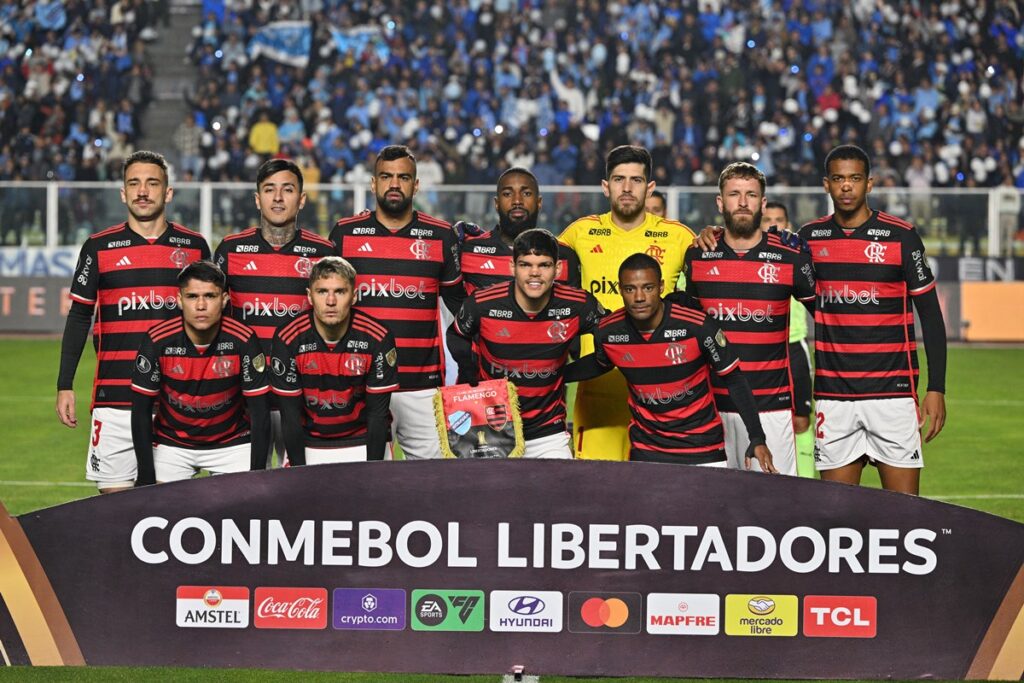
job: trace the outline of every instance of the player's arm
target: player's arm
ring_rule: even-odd
[[[142,486],[156,483],[153,452],[153,409],[155,400],[161,388],[161,374],[159,361],[152,340],[147,336],[140,347],[132,372],[132,389],[133,393],[131,422],[132,440],[138,466],[136,486]]]
[[[480,380],[479,361],[473,349],[473,343],[479,332],[479,317],[475,298],[469,297],[464,302],[446,333],[446,339],[449,350],[458,367],[458,375],[457,382],[474,384]]]
[[[71,303],[62,338],[60,359],[57,383],[56,412],[61,423],[72,428],[77,426],[75,394],[73,388],[74,378],[92,323],[92,319],[98,295],[99,272],[98,257],[88,241],[81,249],[74,273],[70,293]]]
[[[384,459],[386,445],[390,431],[389,411],[391,393],[399,387],[399,378],[397,364],[397,347],[392,333],[387,331],[376,346],[373,364],[375,372],[367,377],[366,399],[367,440],[366,444],[367,460],[379,461]]]
[[[386,443],[390,431],[388,418],[390,406],[390,392],[368,392],[366,396],[367,424],[367,439],[366,448],[368,461],[380,461],[384,459]]]
[[[581,264],[578,255],[570,248],[566,248],[563,254],[560,254],[560,261],[566,274],[567,284],[577,288],[582,288]]]
[[[928,427],[924,438],[927,443],[938,436],[945,424],[946,412],[944,399],[947,358],[947,341],[943,314],[938,300],[934,278],[924,254],[924,247],[917,232],[913,230],[903,242],[904,274],[913,303],[921,322],[923,339],[928,366],[928,378],[927,391],[921,407],[921,428]]]
[[[289,466],[302,466],[306,464],[305,455],[305,439],[303,398],[299,395],[291,396],[278,395],[278,404],[281,415],[283,437]]]
[[[466,297],[466,291],[463,284],[463,276],[461,270],[461,247],[453,230],[444,230],[442,234],[443,270],[440,280],[440,295],[450,312],[454,315],[459,311]]]
[[[746,468],[750,468],[750,458],[756,458],[764,472],[777,473],[770,451],[766,445],[766,438],[759,419],[759,414],[754,396],[749,383],[739,367],[739,360],[728,345],[724,333],[707,317],[701,329],[701,348],[705,358],[723,382],[743,422],[748,435],[749,445],[745,454]]]
[[[265,469],[270,441],[270,408],[269,391],[262,394],[254,395],[245,397],[251,425],[251,444],[250,467],[252,471]]]
[[[613,364],[606,354],[600,328],[594,333],[594,352],[585,356],[566,366],[563,378],[566,383],[578,382],[592,379],[608,372],[613,368]]]

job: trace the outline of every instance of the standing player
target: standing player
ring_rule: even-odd
[[[260,217],[260,225],[225,237],[216,250],[215,261],[226,275],[231,304],[230,316],[255,330],[267,357],[271,352],[271,341],[276,331],[309,307],[306,291],[311,266],[319,259],[335,252],[330,241],[310,230],[297,228],[297,216],[306,203],[302,172],[292,160],[274,158],[265,162],[258,168],[254,198]],[[279,460],[283,461],[285,453],[280,413],[275,408],[271,414],[272,426],[271,449],[276,443]]]
[[[666,218],[667,214],[667,201],[666,196],[662,191],[653,190],[645,203],[645,210],[649,213],[662,218]]]
[[[789,345],[790,373],[792,382],[794,403],[793,428],[796,437],[797,469],[799,476],[814,478],[815,472],[813,461],[813,434],[810,430],[810,421],[812,390],[810,361],[806,340],[808,332],[807,317],[803,310],[795,307],[800,304],[795,299],[791,299],[790,306],[792,312],[789,323]],[[792,231],[786,206],[780,202],[767,200],[762,216],[761,226],[763,231],[769,231],[774,225],[777,231]]]
[[[753,395],[724,334],[711,318],[698,309],[660,298],[665,288],[659,263],[647,254],[634,254],[621,263],[618,281],[624,307],[603,319],[595,336],[595,352],[568,367],[566,381],[580,380],[618,367],[625,377],[629,391],[629,406],[632,416],[629,432],[631,445],[630,460],[726,467],[726,454],[723,427],[711,390],[710,369],[721,379],[730,392],[750,438],[744,454],[748,469],[753,458],[765,472],[775,472],[770,451],[766,446]]]
[[[791,295],[812,307],[815,294],[814,278],[809,254],[783,244],[777,234],[761,232],[766,182],[763,173],[747,162],[734,162],[720,173],[717,206],[724,219],[725,232],[715,251],[687,250],[685,260],[686,293],[697,298],[703,308],[723,330],[754,393],[767,444],[773,455],[775,467],[784,474],[797,475],[793,420],[793,400],[789,358],[788,329]],[[744,468],[748,443],[738,408],[724,383],[712,377],[714,396],[725,427],[726,449],[730,468]]]
[[[633,146],[621,146],[611,150],[606,159],[606,179],[602,181],[602,190],[611,203],[609,213],[584,217],[568,226],[559,239],[575,251],[581,262],[583,288],[593,294],[610,311],[622,305],[618,289],[618,267],[626,257],[636,253],[645,253],[657,261],[670,282],[675,282],[682,269],[684,252],[692,243],[693,233],[686,225],[645,212],[645,202],[654,188],[651,156],[645,148]],[[613,372],[591,382],[580,383],[577,395],[574,420],[574,439],[577,458],[623,460],[628,459],[629,443],[627,428],[631,417],[626,405],[626,388],[620,372]],[[584,337],[582,353],[589,353],[593,348],[591,338]]]
[[[383,460],[389,430],[389,393],[398,388],[397,353],[393,337],[385,327],[364,312],[354,309],[356,273],[349,263],[336,255],[319,260],[311,270],[308,282],[308,298],[311,309],[277,331],[271,363],[271,382],[280,399],[289,463],[294,465]]]
[[[72,301],[63,335],[57,388],[56,413],[63,424],[74,429],[77,421],[73,380],[95,314],[93,341],[97,359],[91,409],[90,443],[86,469],[87,480],[95,481],[101,494],[132,487],[138,473],[131,435],[132,362],[146,332],[153,324],[176,315],[177,275],[186,264],[210,257],[209,248],[202,236],[166,220],[165,210],[174,193],[168,182],[166,159],[154,152],[139,151],[128,156],[122,166],[123,186],[119,194],[129,213],[126,222],[92,235],[82,247],[70,291]]]
[[[466,293],[471,295],[475,290],[508,280],[513,270],[512,244],[520,233],[528,229],[536,228],[539,213],[543,204],[536,177],[527,169],[513,166],[498,177],[494,206],[499,219],[496,227],[488,233],[468,238],[463,242],[461,263]],[[557,282],[575,287],[580,287],[580,271],[579,260],[574,252],[564,245],[559,245],[558,260],[561,265],[556,278]]]
[[[377,208],[337,222],[330,237],[340,255],[352,264],[357,271],[356,286],[359,308],[387,325],[394,335],[398,350],[399,390],[391,396],[392,429],[407,459],[441,458],[440,442],[433,416],[432,398],[444,375],[439,315],[439,296],[453,313],[458,311],[465,296],[459,264],[459,243],[448,223],[414,210],[412,200],[418,189],[415,158],[406,146],[392,145],[381,150],[375,162],[370,185],[376,199]]]
[[[877,464],[883,488],[917,495],[922,465],[921,430],[927,424],[926,443],[939,434],[945,423],[946,335],[933,275],[925,258],[922,239],[910,223],[868,207],[867,198],[873,183],[868,155],[853,144],[834,148],[826,157],[824,187],[834,203],[834,213],[805,225],[799,234],[810,246],[817,279],[817,309],[815,315],[815,461],[823,479],[858,485],[866,462]],[[919,414],[917,401],[919,374],[912,305],[920,317],[928,362],[929,382]]]
[[[222,314],[228,302],[224,273],[210,261],[196,261],[182,270],[178,278],[180,315],[153,326],[144,338],[136,356],[131,388],[135,392],[132,407],[131,431],[138,463],[138,485],[189,479],[202,468],[214,474],[261,469],[265,466],[269,435],[268,380],[265,373],[265,355],[253,330]],[[156,417],[152,418],[155,401],[157,405]]]
[[[460,381],[474,382],[479,379],[507,379],[516,385],[520,401],[527,458],[573,458],[573,449],[567,428],[563,371],[572,342],[581,334],[594,332],[604,310],[593,296],[579,289],[555,283],[561,265],[557,240],[546,230],[534,228],[521,232],[513,244],[513,280],[477,290],[467,298],[448,332],[448,345],[460,367]]]

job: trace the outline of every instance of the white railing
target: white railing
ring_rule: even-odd
[[[1003,189],[947,189],[913,190],[887,187],[874,189],[869,200],[872,206],[914,222],[932,253],[985,255],[996,256],[1012,253],[1021,218],[1004,211]],[[79,244],[93,232],[124,220],[125,209],[120,199],[119,182],[0,182],[0,246],[62,246]],[[223,236],[258,222],[251,183],[176,183],[174,197],[167,210],[170,218],[200,231],[215,247]],[[456,186],[422,187],[416,198],[416,207],[450,221],[470,220],[486,226],[494,225],[493,186],[470,185]],[[307,185],[308,201],[300,217],[300,225],[327,234],[335,221],[373,205],[368,186],[329,185]],[[578,216],[607,211],[607,200],[598,187],[546,186],[540,188],[544,201],[539,224],[557,233]],[[667,196],[668,215],[697,228],[720,221],[714,199],[717,187],[660,187]],[[786,203],[793,223],[799,224],[830,212],[830,201],[821,188],[771,187],[768,198]]]

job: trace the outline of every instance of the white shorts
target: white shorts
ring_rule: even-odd
[[[896,467],[907,468],[922,468],[923,462],[917,403],[913,397],[841,401],[833,400],[818,400],[816,406],[814,458],[817,470],[830,470],[845,466],[866,455],[872,460]]]
[[[759,419],[766,438],[766,444],[772,455],[774,465],[780,474],[797,475],[795,437],[793,429],[793,413],[789,410],[759,412]],[[735,412],[720,412],[725,434],[725,444],[728,464],[731,469],[746,470],[745,454],[750,442],[740,414]],[[761,472],[760,463],[752,457],[750,472]]]
[[[525,450],[522,458],[541,459],[574,459],[571,437],[568,431],[525,441]]]
[[[314,465],[355,462],[365,462],[367,458],[366,444],[358,446],[329,448],[319,448],[306,446],[305,451],[305,457],[306,465]]]
[[[154,461],[156,482],[169,482],[190,479],[203,468],[213,474],[219,474],[250,471],[251,446],[249,442],[236,445],[212,449],[190,449],[160,444],[154,446]]]
[[[705,463],[697,464],[692,466],[712,468],[728,468],[728,461],[716,461],[718,462]]]
[[[391,394],[390,407],[392,418],[392,434],[395,441],[400,445],[406,460],[429,459],[438,459],[442,457],[438,432],[435,417],[433,400],[436,388],[410,391],[396,391]]]
[[[86,469],[86,479],[97,483],[99,489],[132,487],[137,476],[137,463],[131,430],[131,410],[106,407],[96,407],[92,413]]]

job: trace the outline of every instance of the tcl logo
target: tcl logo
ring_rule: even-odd
[[[254,627],[265,629],[325,629],[327,624],[327,589],[318,588],[260,587],[255,590],[255,608]]]
[[[804,601],[803,619],[804,627],[804,635],[810,637],[873,638],[877,635],[877,601],[875,597],[865,596],[805,596]]]

